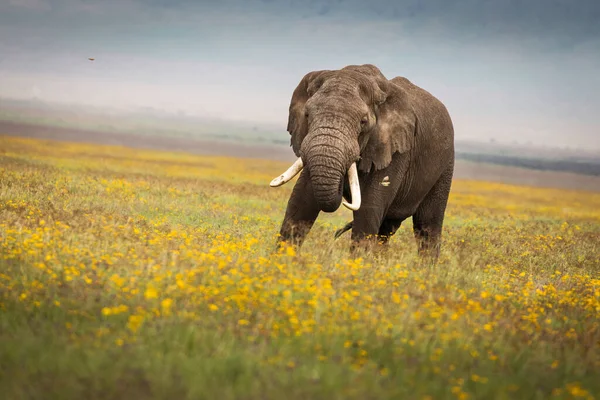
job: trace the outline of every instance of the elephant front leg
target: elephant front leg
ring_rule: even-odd
[[[379,240],[384,246],[388,246],[389,240],[396,232],[400,227],[405,218],[386,218],[382,223],[379,232]]]
[[[354,212],[350,251],[353,256],[357,256],[360,251],[369,252],[373,250],[379,245],[380,239],[379,233],[383,217],[383,212],[381,208],[375,209],[367,209]]]
[[[314,198],[312,185],[307,170],[303,170],[295,185],[287,205],[285,216],[280,229],[280,234],[277,240],[278,249],[283,243],[301,247],[308,233],[312,227],[320,211]]]
[[[398,160],[390,169],[382,170],[362,179],[361,184],[362,204],[361,208],[353,213],[353,219],[351,252],[354,256],[360,251],[364,251],[369,252],[379,248],[384,248],[390,236],[393,235],[400,225],[403,219],[386,218],[386,214],[397,192],[402,181],[401,179],[390,179],[390,176],[402,176],[401,170],[404,164],[400,164]],[[382,186],[382,182],[387,182],[388,184]],[[396,159],[402,161],[404,159]]]

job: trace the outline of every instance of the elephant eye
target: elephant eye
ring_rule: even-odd
[[[367,124],[368,120],[368,117],[366,116],[364,116],[361,120],[360,122],[362,126],[363,125]]]

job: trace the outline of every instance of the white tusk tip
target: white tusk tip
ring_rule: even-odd
[[[348,178],[350,186],[350,192],[352,199],[352,203],[348,203],[347,201],[343,200],[343,205],[347,208],[353,211],[357,211],[361,205],[361,197],[360,188],[357,170],[356,163],[353,163],[350,167],[348,171]]]
[[[272,187],[276,187],[281,186],[284,182],[285,184],[284,178],[285,177],[281,176],[274,179],[270,182],[270,186]]]
[[[347,208],[353,211],[357,211],[360,207],[360,204],[355,205],[347,202],[345,201],[343,201],[343,205]]]
[[[298,158],[294,164],[287,169],[284,173],[271,181],[270,186],[275,187],[281,186],[289,181],[301,171],[303,167],[303,163],[301,158]]]

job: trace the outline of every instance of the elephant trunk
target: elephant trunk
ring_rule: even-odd
[[[337,210],[342,202],[342,196],[346,173],[352,165],[356,171],[354,163],[358,157],[359,151],[357,143],[334,128],[318,128],[308,134],[302,145],[302,157],[309,171],[315,199],[320,210],[327,212],[333,212]]]

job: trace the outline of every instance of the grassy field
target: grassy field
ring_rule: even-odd
[[[267,184],[288,165],[274,162],[197,156],[122,148],[0,137],[0,392],[5,399],[388,399],[535,399],[600,398],[600,194],[511,186],[503,184],[455,180],[447,213],[442,254],[437,265],[420,264],[408,220],[391,241],[391,253],[348,259],[349,234],[334,242],[334,232],[352,217],[347,209],[321,216],[298,255],[291,248],[274,253],[274,243],[292,185],[272,190]]]

